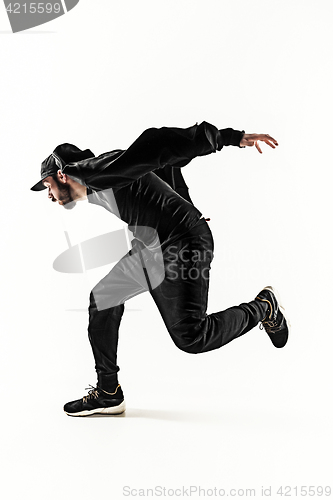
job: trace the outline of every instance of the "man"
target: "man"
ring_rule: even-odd
[[[254,146],[261,153],[259,140],[274,148],[279,143],[267,134],[250,134],[230,128],[220,130],[206,122],[185,129],[164,127],[147,129],[126,151],[116,150],[95,157],[90,150],[83,151],[70,144],[59,145],[42,164],[41,179],[31,190],[48,189],[48,198],[71,210],[78,200],[87,196],[89,202],[101,205],[127,223],[134,235],[133,247],[96,286],[90,295],[88,335],[94,355],[98,386],[91,388],[87,396],[65,404],[64,411],[71,416],[84,416],[96,413],[119,414],[125,410],[124,394],[118,382],[117,349],[119,327],[124,310],[124,301],[149,289],[172,339],[177,347],[188,353],[200,353],[216,349],[245,334],[260,322],[276,348],[284,347],[288,339],[288,325],[273,287],[265,287],[253,301],[212,314],[206,315],[210,264],[213,257],[213,241],[211,232],[200,211],[193,205],[180,170],[194,158],[216,152],[229,145],[241,147]]]

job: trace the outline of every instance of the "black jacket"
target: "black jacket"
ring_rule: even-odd
[[[65,165],[62,171],[86,187],[89,202],[99,204],[128,223],[136,238],[145,242],[143,234],[137,229],[146,226],[156,229],[163,248],[176,240],[191,228],[203,214],[194,207],[188,193],[188,188],[179,169],[188,164],[193,158],[219,151],[225,146],[231,145],[238,146],[244,133],[230,128],[219,130],[214,126],[206,122],[185,129],[164,127],[147,129],[127,150],[115,150],[96,157]]]

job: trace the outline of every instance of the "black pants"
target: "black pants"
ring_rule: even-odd
[[[208,294],[210,265],[213,257],[214,244],[210,228],[203,218],[195,227],[185,234],[182,239],[166,248],[163,253],[165,277],[161,284],[153,289],[143,285],[141,279],[136,280],[132,277],[125,276],[122,266],[123,258],[94,289],[90,296],[88,335],[93,351],[98,379],[98,385],[106,390],[113,390],[118,383],[117,349],[119,328],[124,309],[124,303],[99,310],[96,305],[96,294],[102,289],[105,298],[117,286],[122,288],[123,301],[145,291],[150,291],[173,341],[179,349],[189,353],[201,353],[216,349],[243,335],[254,327],[265,317],[267,306],[264,302],[253,301],[212,314],[206,315]]]

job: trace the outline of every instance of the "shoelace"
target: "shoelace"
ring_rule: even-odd
[[[89,400],[87,399],[93,399],[91,398],[97,399],[99,396],[99,390],[98,388],[93,386],[90,384],[89,384],[91,389],[89,390],[89,388],[89,387],[84,389],[89,391],[89,392],[88,395],[83,397],[83,403],[85,403]]]
[[[117,387],[115,391],[116,392],[110,393],[97,387],[95,387],[90,384],[89,383],[90,389],[85,387],[85,390],[89,390],[89,392],[87,396],[85,396],[82,398],[84,403],[86,403],[88,399],[93,399],[91,398],[97,399],[99,396],[101,391],[111,396],[116,394],[118,389],[120,386],[120,384],[119,383]]]
[[[259,327],[262,331],[264,328],[266,332],[269,333],[275,333],[281,329],[281,325],[278,325],[277,321],[271,320],[273,321],[269,321],[263,321],[261,322]]]

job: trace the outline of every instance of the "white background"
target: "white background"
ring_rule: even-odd
[[[25,32],[12,35],[4,7],[0,9],[1,74],[1,349],[2,489],[5,498],[63,499],[122,498],[124,485],[135,488],[198,486],[205,488],[254,488],[261,497],[261,487],[272,486],[273,499],[279,486],[330,486],[332,466],[332,356],[331,231],[332,9],[331,1],[301,1],[147,0],[119,2],[81,0],[75,9],[55,21]],[[83,149],[90,148],[96,155],[109,150],[128,147],[142,131],[151,126],[187,127],[204,120],[221,127],[270,134],[280,143],[275,151],[262,143],[262,156],[253,148],[226,147],[218,154],[196,159],[183,170],[194,202],[210,221],[215,243],[208,313],[253,299],[262,287],[270,283],[279,289],[292,324],[290,340],[284,349],[275,349],[264,332],[257,328],[219,350],[195,356],[180,352],[173,344],[148,293],[128,301],[121,327],[118,361],[128,409],[124,417],[69,418],[62,410],[63,404],[86,394],[85,388],[96,383],[93,359],[87,335],[88,290],[86,277],[61,274],[52,269],[53,261],[65,248],[63,209],[47,199],[46,191],[35,193],[29,189],[39,179],[40,163],[61,142],[71,142]],[[113,229],[116,223],[107,212],[96,206],[97,218]]]

